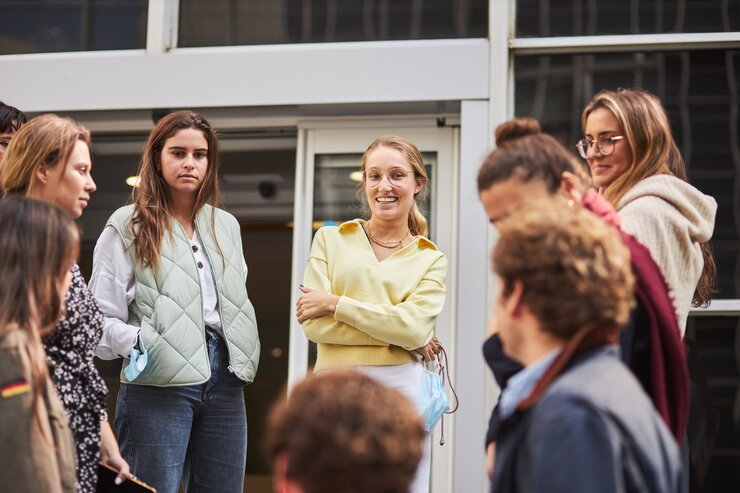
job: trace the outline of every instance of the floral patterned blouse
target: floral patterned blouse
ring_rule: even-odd
[[[44,338],[44,342],[51,375],[60,399],[67,413],[74,436],[77,454],[77,491],[81,493],[95,493],[97,478],[97,462],[99,457],[101,420],[107,420],[106,401],[108,390],[93,361],[94,351],[101,337],[104,321],[104,317],[90,292],[77,264],[72,268],[72,280],[66,299],[66,313],[55,330]]]

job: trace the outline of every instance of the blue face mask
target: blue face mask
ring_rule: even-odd
[[[449,401],[441,376],[437,373],[429,370],[425,368],[422,373],[419,394],[417,400],[417,408],[424,421],[424,427],[426,431],[430,433],[444,413],[450,410]]]
[[[129,364],[124,369],[124,374],[129,381],[134,381],[146,367],[148,360],[148,353],[140,337],[138,337],[136,345],[133,348],[131,352]]]

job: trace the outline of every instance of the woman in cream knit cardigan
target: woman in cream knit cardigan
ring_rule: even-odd
[[[671,134],[668,118],[658,98],[646,91],[637,89],[620,89],[616,91],[602,91],[595,96],[583,111],[582,122],[585,138],[578,142],[578,149],[591,168],[594,183],[617,210],[622,220],[622,229],[635,237],[646,246],[661,269],[673,296],[680,328],[683,335],[690,306],[700,306],[708,304],[715,285],[716,268],[708,242],[712,235],[717,205],[713,198],[702,193],[687,182],[685,164]]]

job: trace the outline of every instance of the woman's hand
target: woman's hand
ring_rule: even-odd
[[[438,340],[435,335],[428,344],[422,347],[415,350],[417,352],[423,357],[424,362],[429,362],[433,361],[435,357],[439,354],[441,350],[441,346]]]
[[[101,421],[100,434],[100,461],[118,471],[118,475],[114,483],[120,484],[127,479],[135,477],[130,472],[129,464],[124,460],[120,453],[117,441],[110,425],[108,421]]]
[[[317,290],[308,288],[301,285],[300,289],[304,294],[298,300],[296,304],[296,316],[299,323],[303,324],[304,321],[335,313],[340,297],[332,294],[328,294]]]

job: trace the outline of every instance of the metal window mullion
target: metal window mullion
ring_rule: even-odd
[[[740,299],[719,299],[717,300],[713,300],[709,306],[705,308],[692,308],[690,311],[690,315],[703,317],[708,316],[740,316]]]
[[[740,32],[714,32],[712,33],[690,33],[615,35],[524,38],[514,38],[509,40],[509,48],[514,55],[576,54],[633,51],[637,48],[641,51],[665,51],[711,49],[735,49],[740,48]]]
[[[179,17],[179,0],[150,0],[148,7],[147,18],[147,27],[146,50],[147,54],[160,54],[168,52],[177,46]]]

